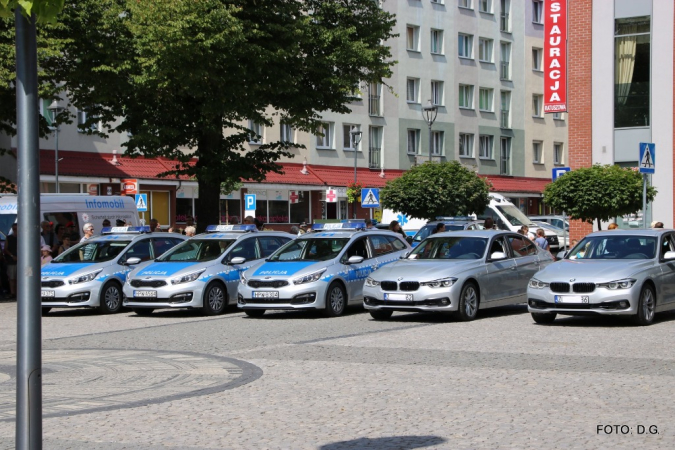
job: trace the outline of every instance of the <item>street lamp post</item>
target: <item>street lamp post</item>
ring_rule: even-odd
[[[358,183],[357,182],[357,152],[358,146],[361,140],[362,135],[362,131],[359,130],[356,126],[352,126],[350,134],[352,140],[352,144],[354,148],[354,184]],[[353,206],[353,219],[356,219],[356,200]]]
[[[436,119],[438,112],[438,107],[432,104],[431,100],[429,100],[428,105],[422,108],[422,114],[425,121],[427,122],[429,130],[429,162],[432,162],[432,153],[433,139],[431,130],[432,126]]]
[[[55,175],[56,193],[60,193],[59,178],[59,155],[58,153],[59,149],[58,145],[59,131],[60,131],[58,122],[56,119],[57,115],[64,110],[64,107],[60,106],[58,100],[54,100],[48,108],[52,114],[52,122],[53,126],[51,128],[55,133]]]

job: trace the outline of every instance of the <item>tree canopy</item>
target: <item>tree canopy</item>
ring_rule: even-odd
[[[482,213],[489,204],[489,184],[474,172],[466,168],[456,161],[436,163],[427,162],[421,165],[416,166],[398,178],[388,182],[381,191],[381,201],[384,207],[418,218],[431,219],[442,215],[463,216],[475,213]]]
[[[10,17],[17,8],[21,8],[22,14],[27,17],[30,17],[34,14],[40,22],[53,22],[63,7],[64,0],[0,0],[0,17]]]
[[[570,218],[582,220],[591,223],[596,219],[600,230],[600,221],[607,221],[618,216],[634,213],[642,209],[643,185],[643,178],[641,173],[631,168],[622,168],[616,165],[603,165],[597,164],[590,167],[576,169],[557,178],[555,182],[548,184],[544,191],[544,203],[560,211],[564,211]],[[658,191],[652,186],[648,186],[647,193],[647,201],[652,202]]]
[[[241,124],[249,120],[267,126],[282,122],[304,131],[317,131],[322,111],[349,112],[349,104],[363,84],[389,77],[394,62],[385,41],[393,36],[394,17],[371,0],[153,0],[68,0],[57,26],[51,26],[50,33],[64,44],[62,54],[41,62],[42,67],[61,81],[74,105],[87,111],[88,121],[102,121],[111,130],[129,133],[126,154],[173,158],[178,161],[171,174],[195,177],[199,184],[200,199],[196,210],[200,227],[219,221],[218,203],[221,186],[231,187],[241,180],[262,181],[268,171],[279,171],[278,158],[288,154],[289,142],[265,142],[248,151],[251,131]]]

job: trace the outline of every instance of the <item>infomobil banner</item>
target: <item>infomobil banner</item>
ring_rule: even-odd
[[[568,0],[546,0],[544,12],[544,99],[544,113],[551,113],[563,112],[567,111],[567,75],[566,71],[567,55],[567,6]]]

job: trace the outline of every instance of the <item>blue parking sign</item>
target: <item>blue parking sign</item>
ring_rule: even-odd
[[[552,181],[554,181],[559,177],[572,170],[568,167],[559,167],[557,168],[553,168],[552,171]]]
[[[243,197],[245,197],[245,210],[250,211],[254,211],[256,208],[256,195],[254,194],[247,194]]]

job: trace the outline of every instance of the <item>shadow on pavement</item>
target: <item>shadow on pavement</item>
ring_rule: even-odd
[[[412,449],[423,448],[442,444],[446,442],[446,439],[436,436],[397,436],[370,438],[365,437],[356,439],[331,443],[317,447],[321,450],[371,449]]]
[[[430,323],[436,323],[455,322],[462,323],[459,319],[455,318],[453,313],[449,312],[410,312],[396,311],[390,318],[383,321],[384,322],[417,323],[421,322]],[[508,316],[527,313],[527,306],[524,304],[519,304],[481,310],[479,311],[475,321],[479,321],[485,319]],[[369,320],[375,321],[373,318]]]
[[[268,310],[262,317],[255,317],[243,316],[249,320],[269,320],[314,319],[332,319],[323,315],[323,312],[319,310],[300,310],[296,311],[290,310]],[[347,317],[364,313],[365,311],[361,306],[349,306],[341,317]],[[239,310],[239,312],[243,312],[243,310]]]
[[[553,323],[549,324],[537,324],[532,322],[533,325],[542,326],[567,327],[593,327],[598,328],[600,327],[613,328],[631,327],[640,328],[634,324],[629,316],[608,316],[594,315],[568,316],[559,314]],[[657,326],[661,323],[665,323],[675,321],[675,311],[669,311],[667,312],[657,313],[651,326]]]

